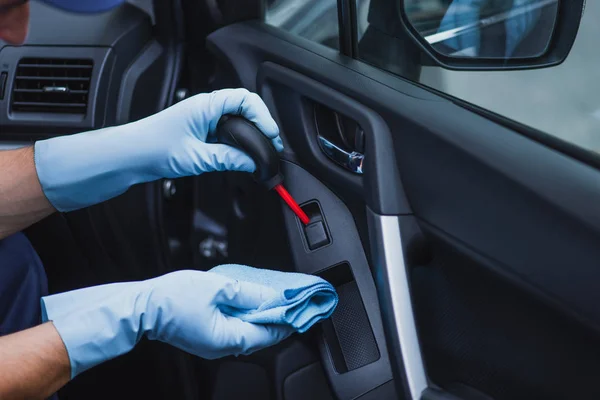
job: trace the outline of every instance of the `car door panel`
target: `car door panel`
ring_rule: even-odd
[[[288,210],[284,210],[288,236],[296,270],[300,272],[320,275],[326,278],[339,290],[342,314],[338,314],[324,324],[332,324],[320,340],[320,348],[324,363],[324,367],[334,392],[338,398],[356,398],[391,380],[392,375],[389,363],[375,285],[352,216],[343,203],[322,183],[296,164],[284,162],[283,171],[288,189],[301,204],[317,199],[328,227],[332,242],[328,246],[312,251],[308,250],[301,225],[295,216]]]
[[[600,215],[595,205],[600,204],[600,172],[587,165],[414,84],[320,46],[256,22],[228,25],[209,36],[208,45],[222,63],[235,71],[241,85],[262,95],[281,127],[286,148],[284,165],[290,188],[302,201],[328,199],[322,209],[328,224],[335,224],[330,247],[307,253],[298,222],[286,212],[286,223],[296,270],[313,273],[348,261],[356,278],[368,271],[365,259],[369,261],[380,302],[375,300],[367,283],[357,284],[383,359],[388,348],[398,391],[408,398],[419,398],[423,386],[439,383],[445,387],[459,381],[500,398],[530,398],[541,393],[550,397],[565,389],[567,384],[543,380],[544,373],[519,381],[511,365],[547,366],[547,376],[557,375],[556,366],[532,350],[548,349],[565,341],[577,341],[580,345],[569,344],[574,359],[567,359],[561,351],[558,357],[572,369],[562,377],[568,382],[577,383],[578,393],[589,393],[594,389],[576,371],[576,357],[585,359],[586,371],[600,371],[600,362],[584,354],[586,346],[597,344],[600,315],[597,291]],[[364,174],[355,175],[334,164],[321,151],[316,138],[320,131],[313,115],[316,103],[352,119],[364,130],[366,139]],[[337,373],[327,350],[321,354],[333,389],[351,372]],[[529,336],[545,332],[548,338],[538,345],[517,334],[517,320]],[[368,308],[381,309],[387,339],[382,343],[377,332],[379,324]],[[421,378],[419,339],[423,347],[430,383]],[[481,347],[480,359],[475,348],[464,354],[472,337]],[[419,341],[414,335],[411,296],[418,324]],[[341,398],[352,398],[364,390],[353,392],[333,391]],[[356,372],[357,376],[375,386],[384,383]],[[480,301],[482,306],[465,307]],[[503,294],[512,296],[503,303]],[[504,388],[496,382],[508,381]],[[462,324],[471,323],[467,332]]]
[[[366,257],[352,215],[341,200],[324,185],[296,164],[285,162],[283,168],[287,186],[301,204],[317,200],[333,243],[315,251],[310,251],[300,225],[289,210],[284,210],[290,245],[296,268],[300,272],[320,274],[336,285],[340,294],[340,311],[329,321],[325,323],[321,347],[325,369],[334,392],[340,398],[354,398],[369,392],[392,379],[377,299],[377,294]],[[258,89],[268,103],[271,98],[274,105],[279,103],[278,114],[282,126],[295,149],[304,149],[303,154],[313,154],[320,165],[328,167],[330,163],[317,146],[313,123],[313,105],[318,101],[330,110],[353,115],[368,134],[366,154],[375,154],[377,149],[380,157],[370,157],[373,161],[378,160],[379,165],[369,169],[370,174],[381,171],[381,166],[396,164],[393,152],[384,153],[381,149],[391,149],[391,137],[386,125],[377,114],[356,102],[325,86],[300,74],[272,63],[265,63],[260,67]],[[392,174],[387,179],[397,179],[396,190],[381,191],[373,190],[374,196],[369,199],[374,208],[394,207],[394,211],[407,204],[402,192],[399,177]],[[351,182],[358,178],[339,168],[336,172]],[[372,183],[383,178],[384,173],[378,177],[369,175]],[[285,103],[278,102],[283,98],[287,99]],[[288,125],[287,121],[297,122]],[[306,135],[308,129],[312,134]]]

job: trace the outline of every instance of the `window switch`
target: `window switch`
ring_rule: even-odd
[[[7,85],[7,80],[8,74],[7,72],[4,72],[0,73],[0,100],[4,99],[5,91],[5,89]]]
[[[326,245],[330,243],[330,241],[326,231],[325,226],[322,220],[318,220],[310,223],[304,228],[304,231],[307,241],[310,250],[315,250]]]

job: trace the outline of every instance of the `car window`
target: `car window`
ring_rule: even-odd
[[[266,0],[265,22],[270,25],[278,27],[296,35],[310,40],[335,49],[339,49],[339,31],[337,5],[337,0]]]
[[[418,50],[408,48],[398,29],[399,17],[391,17],[398,0],[357,0],[357,7],[369,2],[370,13],[357,16],[364,19],[357,24],[367,27],[359,35],[358,57],[376,66],[456,97],[590,150],[600,153],[600,69],[600,54],[596,40],[600,35],[600,2],[588,0],[576,41],[566,61],[558,66],[543,69],[512,71],[454,71],[435,66],[422,66],[406,61],[407,56],[418,58]],[[522,57],[534,56],[545,50],[556,15],[549,7],[556,6],[557,0],[405,0],[405,6],[411,17],[411,21],[416,30],[432,37],[468,25],[482,27],[481,21],[491,17],[505,16],[516,9],[529,10],[521,24],[521,36],[526,36],[527,31],[544,25],[546,30],[537,30],[533,38],[539,40],[531,46],[515,45],[515,38],[508,37],[506,24],[502,32],[486,36],[487,56],[506,57],[519,50]],[[481,56],[481,29],[474,29],[463,35],[440,41],[436,50],[446,54],[458,53],[464,57]],[[475,6],[480,7],[474,17],[473,10]],[[540,13],[540,6],[546,7],[544,13]]]
[[[421,65],[421,51],[402,30],[398,9],[400,0],[354,0],[356,4],[358,52],[357,58],[385,70],[458,98],[592,151],[600,153],[600,69],[600,53],[595,39],[600,37],[600,2],[588,0],[576,41],[566,61],[558,66],[543,69],[502,71],[455,71],[436,66]],[[469,57],[533,57],[543,53],[553,32],[558,0],[405,0],[404,5],[414,28],[427,38],[437,51],[446,55]],[[265,0],[267,4],[265,20],[268,24],[279,27],[297,35],[335,49],[339,48],[339,32],[336,0]]]

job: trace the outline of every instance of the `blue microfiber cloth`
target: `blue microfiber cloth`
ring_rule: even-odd
[[[230,278],[254,283],[273,288],[278,294],[275,298],[269,299],[258,308],[252,310],[229,307],[222,308],[223,312],[232,316],[248,322],[262,324],[282,324],[292,326],[298,333],[304,333],[316,323],[331,316],[338,302],[338,297],[332,285],[319,277],[305,274],[284,272],[264,269],[260,269],[241,265],[229,264],[215,267],[209,271],[220,274]]]

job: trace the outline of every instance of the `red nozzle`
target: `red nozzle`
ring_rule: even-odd
[[[288,191],[284,188],[282,184],[277,184],[274,188],[280,196],[287,204],[291,209],[298,217],[304,225],[308,224],[310,220],[306,213],[305,213],[293,198]]]

